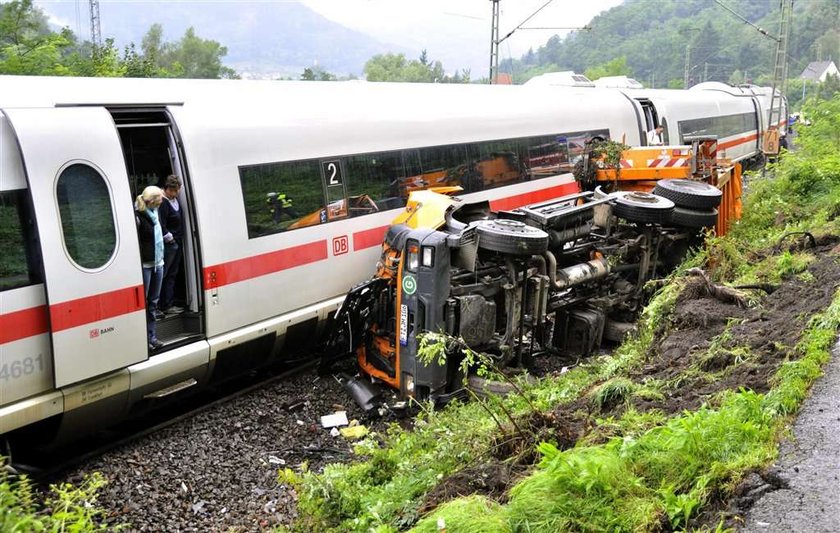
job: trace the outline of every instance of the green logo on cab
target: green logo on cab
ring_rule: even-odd
[[[414,277],[410,275],[403,276],[402,287],[404,291],[407,295],[411,295],[415,293],[417,286],[416,281]]]

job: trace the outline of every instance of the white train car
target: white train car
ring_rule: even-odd
[[[646,89],[632,89],[623,91],[642,105],[645,115],[645,126],[648,131],[658,124],[664,126],[663,139],[665,144],[685,144],[685,139],[699,135],[714,135],[718,137],[718,150],[734,161],[744,161],[761,158],[763,135],[768,126],[771,89],[753,86],[735,87],[718,82],[707,82],[693,86],[690,90]],[[787,112],[786,100],[777,94],[776,103],[779,120],[778,125],[783,136],[786,132]]]
[[[488,199],[496,209],[508,209],[572,192],[577,186],[566,171],[587,140],[603,136],[639,145],[642,141],[639,112],[622,93],[564,92],[543,88],[403,84],[103,79],[0,77],[0,364],[0,436],[17,430],[36,431],[44,441],[73,437],[123,417],[138,408],[270,362],[286,354],[306,349],[349,287],[370,275],[385,228],[413,188],[459,184],[472,199]],[[133,199],[146,185],[157,184],[170,173],[185,181],[179,198],[185,214],[185,259],[175,292],[188,310],[156,324],[165,348],[150,353],[146,339],[145,303]],[[278,194],[294,202],[289,207],[276,204]]]

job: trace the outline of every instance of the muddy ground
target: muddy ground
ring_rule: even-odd
[[[632,398],[630,402],[598,409],[587,395],[570,404],[562,405],[550,416],[527,420],[535,436],[515,442],[497,442],[494,455],[485,462],[446,478],[427,497],[422,510],[427,511],[456,496],[482,494],[501,502],[505,501],[508,489],[530,470],[539,458],[531,451],[538,440],[554,440],[563,448],[569,448],[596,426],[596,418],[619,415],[631,404],[640,411],[658,410],[668,415],[696,409],[706,402],[714,403],[716,395],[725,390],[749,389],[763,394],[772,387],[772,379],[780,365],[793,356],[792,349],[799,341],[810,316],[828,308],[840,283],[840,262],[836,248],[838,238],[822,239],[813,251],[817,258],[807,269],[810,275],[795,275],[784,281],[770,294],[758,293],[758,306],[746,307],[714,298],[704,290],[701,278],[691,278],[678,300],[667,324],[657,334],[648,358],[641,368],[630,373],[629,377],[636,383],[655,382],[666,392],[661,399]],[[713,501],[696,521],[696,525],[710,525],[713,530],[729,502]],[[537,362],[542,371],[559,373],[562,364]],[[713,347],[712,341],[728,329],[728,334]],[[744,512],[743,506],[736,505],[738,512]]]

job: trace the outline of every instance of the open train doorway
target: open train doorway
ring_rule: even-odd
[[[203,307],[198,275],[200,271],[197,236],[191,190],[182,155],[170,115],[165,108],[109,108],[117,129],[122,147],[133,201],[147,186],[154,185],[166,190],[164,200],[167,205],[170,220],[181,220],[178,228],[167,227],[170,236],[166,236],[164,276],[158,308],[154,314],[156,336],[163,346],[153,351],[153,355],[203,337]],[[167,187],[169,176],[179,177],[181,188]],[[158,209],[162,215],[166,209]]]

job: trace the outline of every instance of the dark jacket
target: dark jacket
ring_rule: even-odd
[[[171,205],[168,199],[164,198],[158,210],[158,214],[162,232],[164,236],[168,233],[171,233],[175,240],[180,243],[183,237],[182,220],[183,207],[182,204],[177,212]]]
[[[155,258],[154,226],[153,222],[146,212],[139,212],[135,211],[137,225],[138,227],[138,235],[141,259],[141,262],[146,263],[154,262]]]

